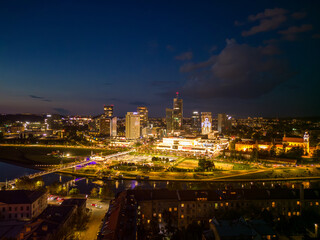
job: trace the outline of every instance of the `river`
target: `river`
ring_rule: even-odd
[[[100,185],[96,183],[96,179],[86,178],[78,178],[71,176],[52,173],[42,177],[42,178],[46,186],[58,181],[64,183],[65,183],[75,179],[73,187],[77,187],[80,191],[80,193],[89,194],[93,187],[100,187],[102,183],[107,184],[112,192],[116,193],[128,189],[133,189],[136,187],[143,189],[151,189],[166,188],[174,190],[178,189],[185,190],[189,189],[198,190],[218,189],[231,188],[237,189],[242,188],[275,188],[280,186],[290,188],[298,188],[300,181],[287,181],[265,182],[199,182],[185,182],[165,181],[137,180],[114,180],[110,181],[106,180],[104,182],[100,181]],[[40,171],[37,170],[19,166],[0,161],[0,182],[4,183],[6,180],[10,180]],[[320,181],[316,180],[317,181],[304,181],[303,183],[306,188],[320,188]]]

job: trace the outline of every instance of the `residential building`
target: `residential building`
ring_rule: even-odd
[[[107,117],[113,117],[113,113],[114,105],[104,105],[104,115]]]
[[[40,215],[47,206],[47,193],[40,191],[18,190],[6,190],[4,191],[0,191],[0,218],[4,220],[25,220],[32,219]]]

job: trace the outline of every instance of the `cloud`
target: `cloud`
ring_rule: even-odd
[[[310,24],[304,24],[300,26],[294,26],[287,28],[289,29],[279,31],[280,34],[286,35],[290,35],[304,32],[309,31],[313,29],[313,26]]]
[[[306,12],[295,12],[291,14],[291,17],[295,19],[301,19],[305,17],[306,17],[307,13],[306,15]]]
[[[293,74],[289,69],[285,61],[278,59],[270,53],[273,52],[267,47],[255,47],[245,44],[239,44],[234,41],[228,40],[227,45],[219,54],[212,57],[208,60],[201,63],[194,64],[188,68],[184,67],[182,72],[186,73],[189,79],[183,87],[181,92],[187,97],[195,99],[231,98],[244,99],[254,99],[270,92],[278,86],[288,80]],[[266,52],[270,51],[267,55]]]
[[[297,34],[305,32],[310,31],[314,28],[313,27],[311,24],[304,24],[300,26],[292,26],[285,30],[282,30],[278,32],[279,34],[283,35],[283,39],[291,41],[293,41],[297,39]]]
[[[52,102],[52,100],[47,99],[43,97],[34,95],[29,95],[30,98],[41,100],[47,102]]]
[[[70,113],[70,111],[66,109],[62,108],[54,108],[52,109],[62,115],[69,115]]]
[[[132,105],[142,106],[146,106],[149,105],[145,102],[141,101],[135,101],[128,103]]]
[[[189,52],[186,52],[179,55],[175,57],[176,60],[180,60],[182,61],[187,60],[191,60],[193,58],[193,54],[190,50]]]
[[[43,97],[33,95],[29,95],[29,97],[36,99],[43,99]]]
[[[265,11],[257,14],[255,15],[250,15],[248,18],[249,21],[254,21],[267,18],[272,18],[281,15],[285,15],[287,12],[287,10],[280,8],[276,8],[272,9],[265,9]]]
[[[256,34],[261,32],[265,32],[277,29],[279,26],[287,20],[287,18],[285,14],[287,13],[287,10],[280,8],[275,8],[273,9],[265,9],[265,11],[257,14],[255,15],[250,15],[248,18],[249,21],[252,22],[259,20],[259,25],[253,27],[247,31],[242,31],[242,36],[248,36]]]
[[[268,45],[263,47],[260,47],[259,49],[261,52],[261,54],[267,55],[271,56],[280,54],[281,53],[280,49],[275,46],[271,44]]]
[[[198,63],[189,63],[185,64],[180,67],[180,72],[185,73],[210,66],[212,63],[216,61],[216,56],[212,56],[206,61]]]

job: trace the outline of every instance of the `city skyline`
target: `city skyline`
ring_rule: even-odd
[[[250,2],[216,3],[205,1],[201,5],[187,0],[182,4],[178,2],[157,2],[141,4],[127,2],[115,3],[58,2],[54,4],[38,2],[29,3],[17,2],[1,2],[0,7],[0,26],[2,30],[0,65],[0,113],[58,113],[64,115],[97,115],[102,113],[101,106],[115,104],[114,116],[122,116],[142,105],[148,107],[149,115],[153,117],[165,117],[165,108],[170,108],[175,92],[179,91],[181,97],[184,101],[184,116],[191,116],[193,111],[219,113],[227,113],[236,117],[256,116],[269,117],[281,117],[320,116],[318,102],[319,76],[317,60],[319,53],[320,30],[318,12],[320,2],[281,1],[264,1],[254,4]]]

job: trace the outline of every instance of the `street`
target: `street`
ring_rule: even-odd
[[[88,199],[87,202],[87,208],[89,208],[91,212],[92,211],[88,222],[87,229],[84,231],[80,232],[80,239],[83,240],[92,240],[96,239],[97,234],[100,227],[101,222],[107,211],[109,207],[109,202],[101,202],[101,200],[97,199]],[[95,204],[96,206],[92,206],[92,204]],[[102,207],[95,207],[98,206],[97,205]]]

